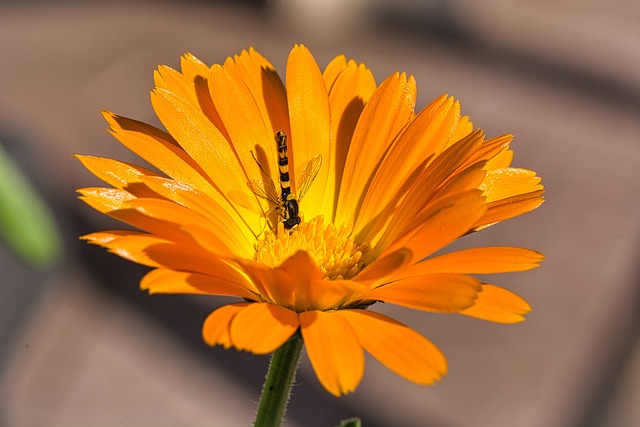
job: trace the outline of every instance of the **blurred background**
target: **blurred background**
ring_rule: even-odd
[[[35,232],[35,243],[45,247],[35,255],[20,252],[7,230],[0,245],[0,426],[245,426],[251,423],[269,358],[205,346],[200,337],[201,323],[209,312],[226,301],[220,298],[146,295],[137,288],[144,269],[77,240],[78,235],[118,226],[75,199],[76,188],[100,184],[71,155],[81,153],[138,161],[105,132],[101,108],[158,125],[149,102],[153,71],[160,63],[178,68],[180,55],[191,52],[210,65],[253,45],[283,73],[286,57],[295,42],[308,45],[321,67],[341,52],[370,66],[379,83],[394,71],[405,71],[416,76],[419,90],[418,109],[443,92],[461,99],[463,111],[490,136],[515,133],[515,165],[538,171],[547,189],[546,203],[538,210],[463,239],[455,246],[512,245],[538,249],[548,257],[541,269],[487,279],[523,295],[534,308],[526,323],[504,326],[457,316],[435,315],[385,306],[378,308],[399,318],[438,344],[449,360],[450,372],[436,387],[420,387],[399,378],[369,358],[364,378],[356,393],[337,400],[321,389],[305,358],[288,412],[286,426],[330,426],[357,414],[366,426],[511,427],[559,427],[634,426],[640,424],[640,262],[640,3],[635,0],[539,1],[366,0],[230,1],[4,1],[0,3],[0,147],[6,160],[25,174],[26,182],[7,185],[11,200],[22,200],[30,187],[42,197],[45,204],[25,203],[22,227]],[[49,225],[43,212],[51,211],[55,225]],[[6,199],[0,208],[18,213]]]

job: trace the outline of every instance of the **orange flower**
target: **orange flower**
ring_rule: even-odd
[[[415,114],[416,84],[413,78],[396,72],[377,87],[370,69],[340,55],[321,72],[307,47],[296,45],[288,56],[285,87],[271,64],[253,48],[210,68],[188,53],[181,60],[182,72],[161,65],[155,73],[155,88],[151,95],[152,106],[167,132],[105,111],[113,136],[161,172],[106,158],[78,156],[85,166],[112,187],[79,189],[82,199],[95,209],[144,231],[110,231],[88,234],[85,239],[127,259],[155,268],[141,280],[141,287],[151,293],[185,293],[236,296],[244,301],[218,308],[205,320],[202,331],[205,342],[259,354],[272,353],[300,329],[310,360],[322,385],[335,396],[354,391],[363,376],[365,349],[395,373],[419,384],[432,384],[447,372],[446,360],[437,347],[412,329],[386,316],[366,309],[377,300],[431,312],[458,313],[496,322],[519,322],[530,309],[525,300],[502,288],[482,282],[469,274],[524,271],[536,267],[543,258],[538,252],[514,247],[484,247],[431,256],[435,252],[464,235],[531,210],[542,204],[543,188],[534,172],[511,167],[510,135],[488,139],[460,114],[459,103],[444,94]]]

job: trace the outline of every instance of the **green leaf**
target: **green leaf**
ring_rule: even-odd
[[[56,226],[49,210],[36,191],[0,144],[0,235],[8,246],[17,256],[33,266],[42,267],[52,264],[59,257],[61,250],[61,240]]]
[[[361,421],[359,418],[355,417],[354,418],[350,418],[342,421],[337,427],[361,427]]]

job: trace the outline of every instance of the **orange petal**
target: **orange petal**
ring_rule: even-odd
[[[238,157],[246,174],[243,180],[241,190],[249,191],[246,185],[247,179],[259,179],[261,172],[251,153],[266,154],[263,168],[270,170],[271,178],[277,181],[278,177],[276,168],[270,167],[277,157],[276,145],[273,132],[267,129],[265,120],[255,98],[243,80],[227,66],[214,65],[211,69],[208,81],[212,99],[228,132],[233,144],[233,149]]]
[[[170,238],[170,240],[183,242],[185,239],[191,241],[190,237],[177,227],[175,223],[168,222],[164,220],[150,216],[133,208],[132,203],[139,203],[139,200],[126,191],[112,188],[85,188],[77,191],[82,195],[80,199],[95,209],[125,223],[137,228],[157,235],[162,238]],[[156,200],[160,201],[162,199],[151,199],[147,198],[141,200]]]
[[[247,283],[246,279],[238,269],[202,250],[200,246],[193,242],[183,241],[176,242],[150,234],[125,230],[104,232],[92,233],[81,237],[81,239],[106,248],[112,253],[134,262],[153,267],[167,267],[171,269],[201,273],[215,277],[219,277],[239,283]]]
[[[152,93],[151,100],[156,113],[163,124],[208,176],[215,180],[216,187],[220,190],[220,194],[211,194],[211,197],[223,206],[228,205],[230,213],[234,207],[230,205],[225,196],[234,191],[243,191],[251,195],[246,185],[247,177],[226,139],[204,114],[201,110],[189,102],[186,98],[163,89],[157,88]],[[237,219],[247,221],[252,229],[258,232],[261,228],[258,215],[247,215]],[[252,166],[256,167],[252,159]]]
[[[327,90],[330,91],[332,87],[339,74],[346,68],[347,64],[346,55],[338,55],[326,66],[323,72],[323,78]]]
[[[235,255],[250,258],[255,254],[254,244],[255,236],[245,223],[237,224],[227,210],[206,194],[179,182],[161,177],[144,177],[141,181],[156,193],[188,209],[202,217],[209,225],[210,231],[217,235]]]
[[[311,308],[323,309],[325,310],[340,309],[346,306],[358,305],[363,302],[363,297],[369,289],[369,285],[358,281],[350,280],[317,280],[311,284],[311,295],[310,300],[315,301]]]
[[[388,235],[388,241],[392,242],[383,253],[383,255],[404,246],[413,252],[412,262],[416,262],[444,247],[467,232],[485,211],[484,200],[478,189],[467,192],[453,195],[441,199],[431,204],[414,219],[413,223],[406,227],[404,231],[395,236]],[[378,244],[382,247],[388,246],[386,241]]]
[[[193,86],[196,101],[193,105],[197,105],[227,140],[230,140],[229,136],[220,116],[213,103],[208,85],[209,67],[197,58],[191,54],[187,53],[181,57],[181,69],[184,76]]]
[[[290,305],[293,305],[294,310],[299,311],[315,308],[315,295],[312,284],[322,280],[322,272],[316,265],[308,253],[304,251],[299,251],[287,259],[276,269],[285,272],[289,279],[290,287],[282,288],[292,292],[288,295],[284,295],[281,291],[279,298],[288,300]],[[279,287],[279,283],[270,283],[272,294],[276,292]]]
[[[508,134],[488,139],[482,142],[481,146],[476,151],[469,154],[465,166],[473,164],[479,161],[487,161],[490,163],[495,161],[496,156],[502,156],[504,152],[509,151],[509,146],[513,139],[513,134]],[[489,167],[488,165],[487,170],[496,169],[496,167]],[[504,167],[508,167],[507,163]]]
[[[398,201],[414,183],[416,177],[422,170],[426,159],[433,155],[439,155],[444,148],[450,141],[459,119],[459,104],[450,97],[443,96],[435,100],[420,113],[402,133],[386,155],[375,175],[367,191],[355,224],[355,231],[362,240],[372,240],[383,227],[387,220],[388,215],[383,213],[387,207],[395,207]]]
[[[225,193],[231,190],[230,186],[234,184],[238,187],[246,180],[243,175],[235,156],[227,141],[220,132],[210,121],[197,106],[180,94],[172,92],[162,88],[156,88],[151,94],[151,101],[156,114],[164,126],[177,141],[180,145],[208,176],[215,179],[215,183]],[[226,170],[230,173],[220,173]]]
[[[487,212],[474,227],[475,231],[500,221],[514,217],[533,210],[542,204],[544,188],[540,183],[541,179],[534,171],[516,168],[506,168],[502,169],[489,170],[481,188],[487,198]]]
[[[214,188],[204,172],[186,152],[180,148],[175,140],[169,135],[147,124],[103,111],[102,114],[112,129],[111,133],[126,147],[169,176],[179,181],[187,184],[202,191],[213,193],[217,192]]]
[[[534,192],[515,196],[504,199],[498,200],[488,204],[486,213],[473,225],[474,232],[482,229],[501,221],[512,218],[533,210],[540,206],[544,200],[544,190],[540,190]]]
[[[441,351],[430,341],[412,329],[382,314],[364,310],[342,310],[335,313],[350,324],[364,349],[395,373],[404,378],[421,385],[431,385],[447,373],[447,362]]]
[[[474,127],[468,116],[462,116],[459,121],[454,134],[452,138],[452,142],[458,141],[466,136],[473,131]]]
[[[431,201],[457,193],[461,193],[479,188],[486,174],[486,161],[480,161],[469,166],[463,166],[463,168],[454,174],[431,195]]]
[[[513,150],[511,150],[507,147],[500,152],[489,160],[487,164],[487,170],[496,169],[508,168],[511,164],[513,160],[514,154]]]
[[[335,175],[329,175],[329,170],[334,168],[332,161],[335,148],[331,139],[330,114],[328,94],[320,71],[315,60],[307,48],[302,45],[296,45],[292,50],[288,58],[286,72],[287,97],[290,118],[291,140],[289,146],[292,152],[290,159],[291,170],[296,172],[312,158],[317,155],[321,155],[323,163],[314,183],[310,188],[305,197],[304,213],[311,218],[323,213],[327,219],[332,216],[333,206],[333,200],[325,199],[325,189],[335,187]],[[297,182],[293,182],[292,186],[295,195]],[[297,180],[297,176],[292,181]]]
[[[108,188],[92,187],[79,189],[76,191],[81,195],[79,199],[88,204],[88,205],[102,213],[109,213],[116,210],[130,208],[129,203],[137,198],[127,191],[115,188]]]
[[[176,271],[170,269],[163,268],[153,270],[145,275],[140,282],[140,289],[149,291],[149,294],[202,294],[226,296],[233,296],[255,300],[256,295],[249,289],[251,285],[249,282],[237,274],[233,275],[225,276],[221,274],[217,277],[207,275],[188,272]]]
[[[538,252],[524,248],[508,247],[483,247],[462,250],[430,258],[411,266],[401,273],[401,277],[408,277],[436,273],[486,274],[526,271],[538,267],[544,256]]]
[[[186,152],[180,148],[175,140],[167,134],[147,124],[111,114],[107,112],[102,113],[113,130],[111,132],[121,143],[160,170],[177,181],[188,185],[206,194],[222,206],[228,207],[227,210],[238,226],[243,226],[246,218],[253,219],[250,225],[255,226],[255,230],[260,230],[259,219],[254,215],[239,215],[234,206],[230,206],[226,196],[210,181],[208,176],[202,169]],[[219,167],[217,172],[224,171],[225,167]],[[249,197],[248,200],[255,202],[255,198]],[[216,185],[220,179],[216,175]],[[225,173],[217,173],[225,177]],[[245,189],[244,183],[240,188]],[[258,209],[257,203],[254,209]]]
[[[294,286],[288,274],[280,269],[276,269],[270,268],[263,264],[249,259],[243,259],[239,258],[235,260],[242,268],[256,288],[258,293],[263,301],[287,307],[292,307],[294,299],[293,288]]]
[[[482,133],[474,132],[465,138],[446,149],[443,153],[435,158],[417,178],[398,207],[397,211],[390,222],[380,240],[380,245],[385,246],[392,238],[400,233],[410,225],[420,211],[431,200],[435,200],[439,194],[449,195],[474,189],[479,185],[485,173],[482,169],[483,164],[477,164],[469,172],[455,173],[465,161],[468,152],[472,151],[482,142]],[[375,231],[375,222],[368,225]]]
[[[364,372],[364,353],[355,333],[345,318],[335,314],[339,312],[308,311],[299,314],[302,334],[310,361],[319,380],[325,389],[336,397],[354,391],[360,382]]]
[[[363,64],[358,65],[354,61],[350,61],[337,77],[332,85],[329,94],[331,113],[331,130],[335,145],[334,158],[332,162],[333,166],[329,172],[335,174],[334,186],[326,188],[328,198],[337,202],[335,195],[338,193],[344,167],[355,128],[364,106],[370,99],[376,88],[375,80],[370,70]],[[332,220],[336,206],[334,204],[330,219]]]
[[[187,53],[180,58],[181,71],[183,75],[188,79],[192,81],[198,78],[207,78],[209,71],[209,66],[208,66],[194,55],[191,53]]]
[[[181,95],[182,96],[189,99],[194,105],[199,105],[198,98],[193,80],[191,80],[178,71],[165,65],[161,65],[154,73],[154,83],[157,88],[162,88]]]
[[[356,277],[354,280],[361,282],[365,282],[376,281],[382,278],[386,278],[390,276],[398,270],[406,266],[410,261],[412,257],[411,251],[405,248],[401,248],[382,257],[376,259],[365,267]]]
[[[361,299],[358,297],[368,290],[368,287],[359,282],[348,280],[323,280],[323,273],[315,264],[307,252],[303,251],[298,251],[276,268],[270,268],[263,264],[245,259],[238,259],[237,261],[252,280],[264,300],[282,306],[288,307],[298,312],[310,310],[330,310]]]
[[[137,199],[128,203],[137,212],[150,218],[170,224],[168,227],[173,229],[188,236],[210,252],[220,256],[234,256],[236,252],[231,249],[236,243],[235,239],[224,234],[216,232],[216,226],[221,227],[222,224],[212,224],[191,210],[175,203],[169,201],[158,199]]]
[[[524,315],[531,311],[531,307],[525,300],[513,293],[502,288],[488,284],[483,284],[481,293],[480,291],[474,305],[460,312],[461,314],[476,318],[499,323],[517,323],[525,320]]]
[[[230,333],[233,346],[239,350],[248,351],[255,354],[265,354],[272,353],[291,337],[299,327],[298,315],[294,312],[283,307],[265,303],[253,303],[236,315],[231,323]]]
[[[202,329],[202,335],[205,342],[210,346],[221,345],[228,350],[232,345],[230,334],[230,325],[235,316],[251,304],[248,303],[239,303],[235,304],[226,305],[212,312],[204,321]]]
[[[362,112],[354,133],[345,164],[336,211],[336,224],[344,223],[349,228],[353,227],[355,216],[359,210],[364,196],[374,174],[387,150],[403,127],[407,124],[412,117],[416,94],[416,84],[412,76],[408,80],[405,75],[396,73],[385,80],[376,90]]]
[[[442,312],[447,313],[460,311],[473,305],[481,286],[478,280],[470,276],[459,274],[440,273],[404,278],[374,289],[363,295],[368,299],[382,301],[416,309],[434,312]]]
[[[148,236],[148,234],[136,231],[124,230],[113,230],[111,231],[97,232],[84,235],[80,237],[81,240],[85,240],[92,244],[101,245],[107,245],[112,241],[116,239],[121,237],[136,236],[138,235],[143,236]]]
[[[250,91],[260,111],[269,135],[273,136],[279,129],[289,134],[289,120],[285,88],[273,65],[254,49],[250,47],[249,51],[243,50],[242,53],[226,60],[223,66],[238,75]],[[224,99],[223,102],[227,103],[230,99]]]
[[[237,267],[232,266],[228,263],[206,251],[203,251],[201,246],[194,243],[190,244],[187,242],[166,242],[160,243],[152,244],[143,249],[143,254],[153,261],[162,266],[178,270],[200,273],[213,277],[218,277],[235,283],[244,284],[249,283],[245,275],[241,273]],[[126,246],[120,241],[116,241],[112,245],[127,249],[130,254],[133,252],[131,248]]]
[[[415,186],[412,188],[413,192],[409,192],[407,196],[419,198],[419,193],[421,189],[428,194],[432,194],[440,187],[459,173],[461,168],[465,165],[470,153],[474,152],[482,144],[484,136],[481,131],[475,131],[450,146],[433,160],[428,166],[424,172],[416,182]],[[479,161],[468,165],[470,166],[476,165]]]
[[[124,188],[131,183],[141,182],[141,177],[148,176],[157,176],[157,174],[149,170],[139,166],[128,163],[110,159],[92,156],[75,155],[90,172],[108,184],[120,189]]]
[[[508,198],[514,196],[535,192],[544,189],[540,184],[541,178],[536,176],[534,171],[518,168],[504,168],[506,169],[489,170],[483,183],[482,188],[487,199],[487,203]]]
[[[304,251],[299,251],[286,260],[273,271],[284,273],[287,278],[271,282],[269,292],[273,295],[278,295],[279,300],[287,300],[296,312],[312,310],[324,310],[333,309],[348,303],[354,299],[358,299],[369,288],[361,283],[349,280],[324,280],[322,272],[316,265],[309,254]],[[289,283],[282,287],[281,283]]]
[[[160,267],[164,265],[152,259],[146,251],[149,246],[160,244],[167,244],[167,240],[145,233],[133,231],[123,231],[117,231],[92,233],[81,237],[81,239],[106,248],[112,253],[129,260],[137,263],[152,267]]]
[[[179,270],[201,273],[216,277],[221,277],[231,281],[231,279],[240,276],[238,272],[229,267],[223,269],[221,265],[222,262],[208,252],[202,250],[200,246],[196,244],[166,242],[151,243],[146,247],[142,249],[142,243],[138,242],[130,244],[126,241],[120,239],[111,244],[121,251],[126,250],[129,255],[139,255],[133,250],[140,246],[142,255],[146,256],[151,260],[161,266]],[[230,275],[227,277],[223,275],[223,271]],[[247,282],[242,278],[241,283]]]

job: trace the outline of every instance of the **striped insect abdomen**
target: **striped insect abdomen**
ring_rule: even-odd
[[[289,171],[287,150],[286,135],[283,131],[278,131],[275,136],[279,159],[278,163],[279,167],[279,178],[281,190],[281,198],[284,211],[284,219],[283,223],[285,229],[290,229],[301,222],[299,215],[299,208],[298,203],[295,197],[291,192],[291,183]]]

